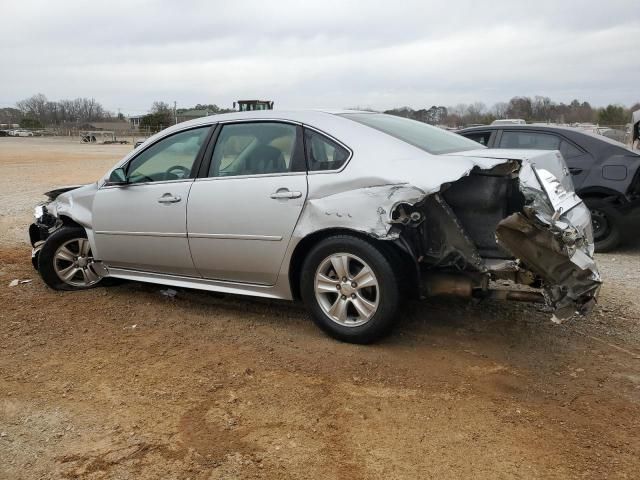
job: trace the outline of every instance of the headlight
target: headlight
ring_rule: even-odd
[[[45,211],[45,207],[43,205],[39,205],[35,207],[34,211],[34,215],[36,219],[37,219],[41,218],[44,215]]]

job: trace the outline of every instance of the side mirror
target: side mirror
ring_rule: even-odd
[[[124,185],[128,183],[126,176],[125,170],[122,168],[117,168],[112,171],[107,182],[110,185]]]

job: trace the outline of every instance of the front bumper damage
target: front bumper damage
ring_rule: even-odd
[[[48,210],[46,204],[36,206],[34,216],[36,221],[29,226],[29,236],[32,247],[31,259],[33,267],[38,271],[38,256],[46,240],[52,232],[59,228],[62,224],[60,219],[51,214]]]

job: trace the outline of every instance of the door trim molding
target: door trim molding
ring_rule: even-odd
[[[160,232],[146,232],[124,231],[95,231],[95,234],[100,235],[115,235],[138,236],[163,237],[169,237],[186,238],[188,234],[184,233]]]
[[[188,233],[189,238],[219,239],[247,240],[272,241],[282,241],[282,236],[258,235],[236,234],[218,234],[196,233]]]

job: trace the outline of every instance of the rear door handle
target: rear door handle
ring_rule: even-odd
[[[166,193],[160,197],[157,201],[164,204],[176,203],[181,201],[181,197],[179,196],[175,196],[169,193]]]
[[[576,175],[577,175],[583,172],[583,169],[574,167],[570,167],[569,170],[571,174]]]
[[[298,191],[291,191],[285,188],[281,189],[279,189],[275,192],[270,195],[271,200],[272,199],[290,199],[299,198],[302,196],[302,192]]]

